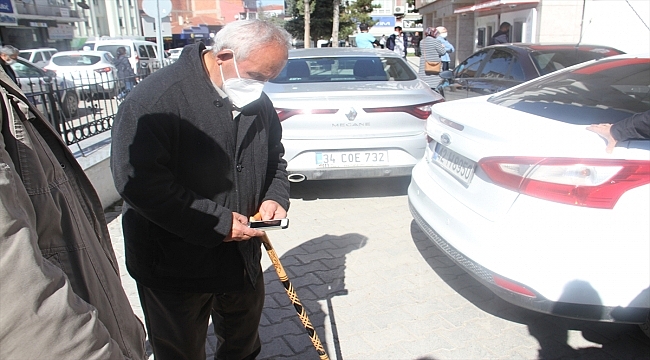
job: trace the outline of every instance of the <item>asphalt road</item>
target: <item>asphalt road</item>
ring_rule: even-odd
[[[413,221],[408,209],[406,193],[409,178],[386,178],[340,181],[318,181],[293,184],[289,229],[267,232],[294,287],[331,359],[607,359],[650,359],[650,339],[635,325],[587,322],[540,314],[511,305],[493,294],[452,262],[430,242]],[[268,258],[264,253],[263,262],[267,296],[260,331],[263,347],[259,359],[319,359]],[[133,282],[123,267],[123,247],[118,209],[108,213],[110,231],[122,269],[123,283],[137,316],[142,316]],[[206,346],[209,359],[213,356],[216,340],[210,326]]]

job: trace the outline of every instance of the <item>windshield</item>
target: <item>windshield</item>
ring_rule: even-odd
[[[21,57],[25,59],[29,59],[31,55],[31,52],[29,51],[22,51],[20,52],[19,53],[19,57]]]
[[[62,55],[64,56],[59,56],[51,58],[51,62],[59,66],[89,66],[97,63],[102,60],[100,56],[88,55]]]
[[[615,123],[633,114],[650,110],[650,58],[633,58],[631,59],[604,59],[570,71],[563,72],[541,79],[531,81],[521,86],[491,97],[488,102],[536,115],[572,124],[585,125],[604,123]]]
[[[601,47],[589,47],[583,46],[579,48],[572,46],[548,46],[542,47],[530,46],[534,50],[530,55],[541,75],[545,75],[558,70],[584,62],[610,56],[622,54],[624,53],[614,49]]]
[[[401,58],[391,57],[323,57],[321,58],[289,59],[286,66],[278,76],[270,82],[275,83],[303,83],[326,82],[373,81],[407,81],[414,80],[418,77],[409,66]]]
[[[129,46],[121,45],[101,45],[97,46],[96,50],[101,51],[105,51],[109,52],[114,56],[116,56],[117,48],[121,47],[125,48],[126,52],[126,56],[129,57],[131,56],[130,48]]]

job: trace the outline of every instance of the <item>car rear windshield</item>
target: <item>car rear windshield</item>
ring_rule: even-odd
[[[96,50],[101,51],[105,51],[109,52],[114,56],[116,56],[117,49],[121,47],[125,48],[126,52],[126,56],[129,57],[131,56],[131,51],[130,46],[120,45],[99,45]]]
[[[20,52],[19,53],[19,57],[21,57],[25,59],[29,59],[31,55],[31,52],[29,51],[22,51]]]
[[[528,113],[572,124],[585,125],[604,123],[615,123],[633,114],[650,110],[650,58],[633,58],[631,59],[603,59],[573,70],[554,74],[546,78],[538,79],[489,98],[489,102]]]
[[[573,46],[549,46],[537,48],[533,46],[530,48],[535,49],[530,55],[541,75],[545,75],[552,72],[587,61],[615,55],[623,54],[624,53],[611,48],[599,47],[584,47],[577,48]]]
[[[64,56],[59,56],[51,58],[51,62],[59,66],[87,66],[92,65],[97,63],[101,60],[101,56],[87,55],[62,55]]]
[[[278,76],[270,82],[283,84],[287,83],[340,82],[363,81],[405,81],[414,80],[418,77],[405,61],[400,58],[388,57],[322,57],[320,58],[289,59],[286,66]]]

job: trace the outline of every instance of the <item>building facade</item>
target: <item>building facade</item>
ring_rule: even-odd
[[[607,45],[629,53],[650,53],[650,2],[645,0],[487,0],[416,0],[416,7],[422,16],[424,26],[445,26],[449,31],[448,39],[456,48],[456,53],[452,55],[452,63],[457,64],[477,50],[488,45],[491,37],[498,30],[501,23],[506,22],[512,24],[510,38],[512,42],[539,43],[559,43]]]

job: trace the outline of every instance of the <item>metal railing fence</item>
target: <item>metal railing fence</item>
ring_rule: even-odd
[[[157,70],[172,63],[166,60],[162,63],[151,63],[146,66],[138,68],[137,75],[123,79],[119,79],[115,70],[99,72],[93,71],[75,74],[59,74],[55,76],[31,77],[18,77],[21,88],[27,97],[45,116],[60,134],[65,142],[69,145],[77,144],[83,140],[110,130],[120,103],[128,93],[128,89],[135,86],[146,77]]]

